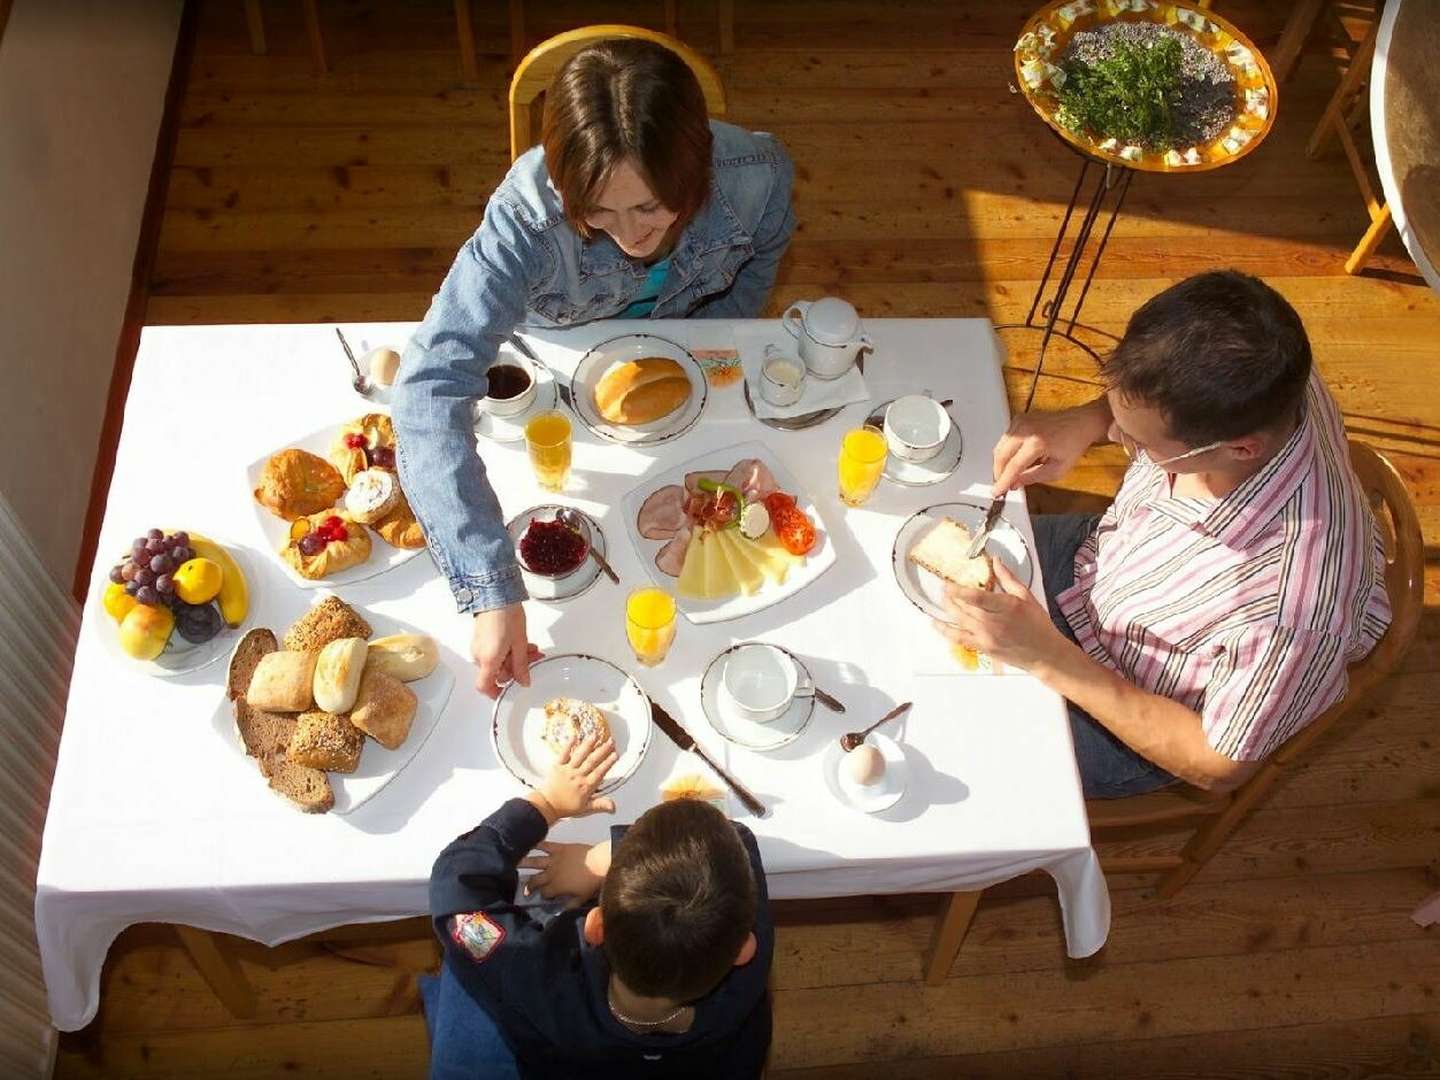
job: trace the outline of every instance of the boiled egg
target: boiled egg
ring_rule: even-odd
[[[859,787],[869,787],[879,782],[885,774],[885,759],[876,747],[866,744],[862,744],[846,755],[842,766],[848,779]]]

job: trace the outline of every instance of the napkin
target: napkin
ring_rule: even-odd
[[[735,337],[755,414],[760,419],[791,419],[821,410],[871,400],[872,395],[858,366],[854,366],[842,377],[830,381],[807,377],[803,395],[795,405],[781,407],[774,405],[764,399],[760,392],[760,372],[766,358],[766,345],[774,345],[780,353],[803,367],[803,362],[799,360],[795,340],[777,320],[753,326],[737,327]]]

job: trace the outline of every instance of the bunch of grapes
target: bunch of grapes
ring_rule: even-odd
[[[346,446],[352,449],[364,450],[367,466],[391,471],[395,471],[396,465],[394,448],[378,446],[373,448],[369,446],[365,434],[355,432],[346,436],[344,441]]]
[[[157,528],[151,528],[146,535],[133,540],[130,554],[110,570],[109,581],[124,585],[125,591],[139,603],[153,606],[177,604],[172,575],[182,564],[195,556],[188,534],[183,531],[167,534]]]
[[[349,534],[344,522],[338,515],[330,515],[319,525],[309,531],[297,541],[297,545],[302,554],[312,557],[321,553],[329,542],[345,542],[348,538]]]

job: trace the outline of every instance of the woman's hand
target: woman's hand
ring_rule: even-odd
[[[615,805],[611,799],[595,797],[595,792],[619,757],[612,738],[607,738],[602,742],[593,734],[578,742],[572,741],[560,755],[548,773],[529,798],[552,827],[561,818],[584,816],[599,812],[614,813]]]
[[[545,842],[538,845],[545,854],[528,856],[519,863],[520,867],[539,871],[527,879],[523,886],[526,897],[538,891],[544,899],[551,900],[561,896],[572,897],[571,906],[578,906],[597,895],[609,869],[611,846],[608,841],[597,845]]]
[[[1053,412],[1023,413],[1013,418],[1007,431],[996,444],[993,453],[993,497],[999,497],[1013,488],[1058,479],[1070,471],[1089,447],[1105,439],[1111,422],[1111,415],[1107,400],[1103,396],[1082,406]]]
[[[529,642],[523,605],[516,603],[500,608],[476,613],[474,617],[471,647],[472,656],[478,670],[476,686],[481,693],[494,700],[511,680],[528,687],[530,664],[544,656],[537,647]]]

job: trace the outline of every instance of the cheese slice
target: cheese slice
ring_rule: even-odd
[[[791,568],[797,563],[803,561],[803,556],[794,556],[781,543],[772,529],[752,543],[765,562],[764,573],[777,584],[783,584]]]
[[[714,537],[727,561],[730,570],[741,591],[746,595],[753,595],[764,582],[765,576],[759,567],[742,552],[737,542],[741,537],[737,530],[725,529],[716,533]]]
[[[693,599],[702,599],[704,595],[704,543],[708,534],[701,531],[693,534],[688,545],[681,572],[677,582],[677,589],[681,596]]]

